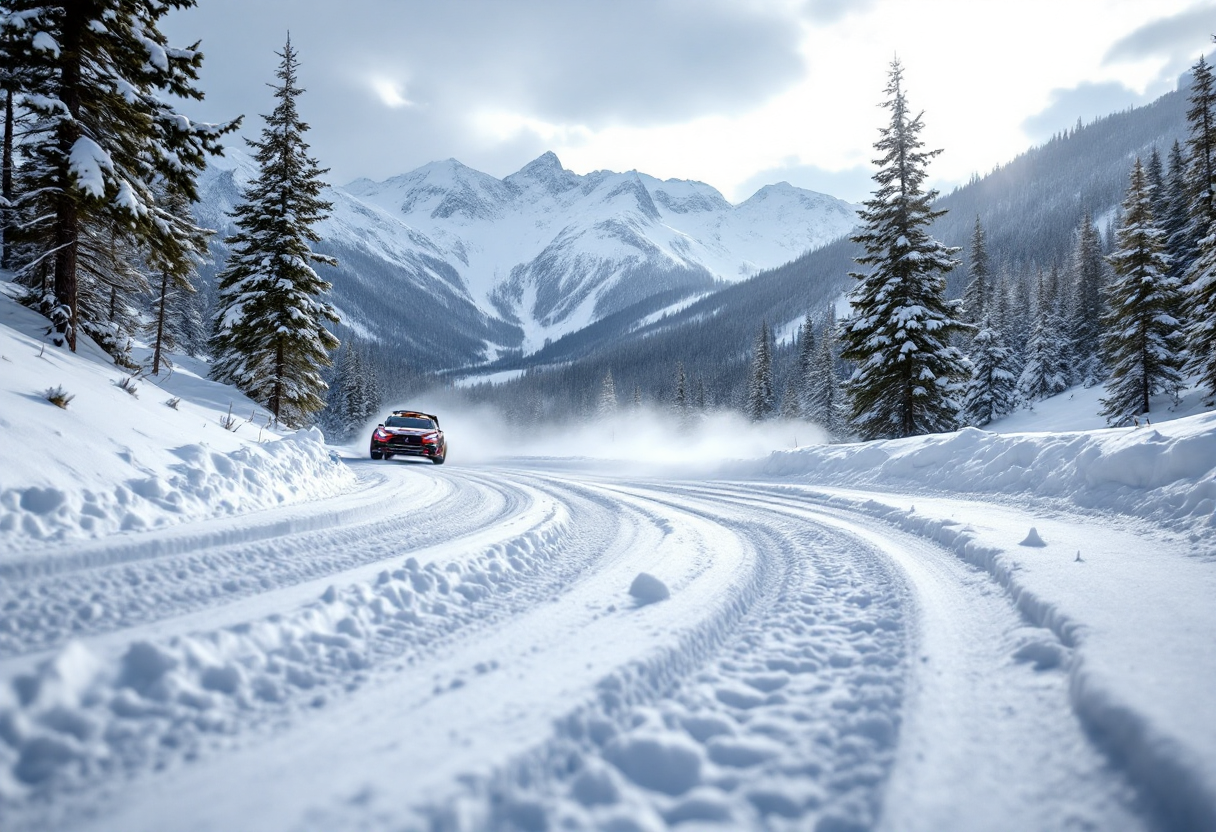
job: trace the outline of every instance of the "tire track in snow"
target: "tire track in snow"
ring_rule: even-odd
[[[91,544],[85,552],[55,559],[51,575],[29,568],[26,575],[8,574],[0,584],[0,658],[56,647],[67,640],[113,631],[223,605],[457,539],[475,533],[525,509],[530,496],[476,474],[464,472],[442,479],[431,477],[370,478],[378,485],[359,495],[353,506],[347,495],[324,503],[306,523],[297,506],[285,511],[286,517],[250,516],[244,528],[227,519],[215,521],[216,531],[171,530],[130,541],[112,541],[110,550]]]
[[[0,677],[7,683],[0,691],[0,813],[6,829],[59,827],[90,800],[143,771],[187,761],[304,719],[386,674],[397,672],[455,642],[474,640],[497,622],[549,601],[592,562],[614,526],[606,510],[590,528],[572,528],[567,510],[581,498],[552,489],[561,499],[523,483],[509,489],[520,495],[532,494],[527,511],[477,534],[433,547],[428,564],[409,557],[400,567],[374,565],[357,570],[371,579],[341,587],[325,583],[351,577],[350,573],[311,582],[313,602],[298,606],[294,590],[281,611],[253,621],[237,616],[231,626],[205,629],[166,639],[160,624],[142,625],[87,642],[94,650],[72,645],[32,673],[12,672],[13,660],[0,665]],[[185,619],[213,622],[215,610]],[[493,670],[492,659],[474,673]]]
[[[695,513],[719,525],[721,531],[747,541],[757,555],[758,580],[747,601],[722,618],[702,621],[700,636],[618,669],[600,682],[598,700],[563,717],[552,740],[471,787],[465,796],[431,810],[431,829],[657,829],[689,823],[740,828],[861,829],[874,824],[898,729],[905,647],[902,617],[906,591],[883,557],[864,546],[840,542],[780,516],[762,516],[716,500],[653,488],[599,484],[600,488],[624,498],[642,500],[661,510]]]
[[[900,567],[915,588],[920,610],[917,656],[905,729],[887,796],[887,808],[879,828],[897,830],[1049,828],[1072,829],[1145,829],[1156,825],[1143,797],[1092,743],[1071,708],[1069,675],[1070,650],[1050,631],[1032,624],[988,573],[967,564],[937,544],[903,531],[873,526],[870,516],[838,505],[814,505],[790,487],[749,483],[715,485],[711,493],[744,503],[788,512],[870,543]]]

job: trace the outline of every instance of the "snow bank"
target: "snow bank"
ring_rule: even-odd
[[[265,410],[230,387],[206,379],[207,365],[183,356],[172,356],[175,366],[154,377],[132,378],[85,336],[76,354],[45,344],[46,319],[10,299],[18,287],[0,281],[0,475],[0,560],[5,555],[121,532],[130,532],[330,496],[352,488],[356,479],[346,466],[331,458],[316,429],[286,435],[272,426]],[[74,396],[66,408],[57,407],[44,397],[49,386]],[[136,360],[148,351],[136,348]]]
[[[279,441],[247,446],[229,453],[217,453],[205,443],[188,444],[172,451],[183,460],[168,471],[89,488],[74,488],[69,484],[42,486],[0,486],[0,545],[10,552],[45,543],[97,537],[117,532],[136,531],[184,521],[233,514],[338,494],[355,480],[349,469],[332,458],[319,431],[310,428]]]
[[[971,493],[1027,494],[1064,499],[1081,508],[1111,510],[1172,525],[1216,528],[1216,413],[1207,413],[1147,427],[1111,429],[1070,433],[998,435],[970,427],[955,433],[875,443],[812,447],[796,451],[776,452],[758,465],[762,473],[775,476],[812,475],[816,482],[862,485],[904,483],[917,487]]]

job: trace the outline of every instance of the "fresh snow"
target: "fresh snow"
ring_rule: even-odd
[[[1100,391],[1072,390],[978,430],[867,444],[819,445],[810,426],[709,418],[682,437],[661,413],[589,426],[577,432],[520,431],[489,414],[436,408],[452,446],[447,466],[365,459],[363,437],[344,448],[325,446],[314,431],[287,437],[260,427],[261,413],[229,388],[204,380],[204,367],[182,357],[160,387],[143,379],[137,399],[115,385],[121,374],[86,340],[77,356],[42,346],[43,319],[5,298],[0,305],[0,663],[0,829],[19,830],[808,829],[1216,829],[1216,416],[1191,396],[1138,427],[1100,429],[1089,419]],[[58,384],[77,397],[62,411],[41,397]],[[237,432],[218,427],[232,401]],[[696,187],[668,199],[710,198]]]
[[[0,426],[6,448],[0,468],[0,546],[11,564],[13,554],[55,543],[81,541],[332,496],[352,488],[356,480],[346,467],[335,463],[316,429],[287,435],[269,425],[267,412],[231,388],[205,380],[205,366],[185,357],[175,357],[173,370],[135,380],[132,394],[117,385],[129,376],[86,338],[77,357],[45,344],[46,319],[4,295],[0,299],[0,395]],[[54,386],[75,397],[64,410],[47,401],[43,393]],[[230,410],[234,431],[221,427]],[[136,349],[137,359],[149,351]]]

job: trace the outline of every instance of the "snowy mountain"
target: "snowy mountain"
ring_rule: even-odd
[[[550,151],[500,181],[449,158],[379,183],[364,179],[328,191],[334,212],[318,229],[324,240],[320,248],[338,257],[341,267],[329,277],[335,284],[334,300],[353,331],[398,345],[440,367],[461,366],[508,351],[532,352],[554,339],[636,305],[638,319],[656,310],[644,306],[648,298],[698,295],[788,261],[847,232],[857,221],[854,205],[782,183],[765,187],[740,205],[732,205],[715,189],[701,182],[658,179],[635,171],[574,174]],[[200,220],[226,234],[230,227],[227,215],[253,171],[245,154],[230,150],[230,157],[209,169],[201,184]]]

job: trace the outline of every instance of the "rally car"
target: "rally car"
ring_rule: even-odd
[[[415,456],[427,458],[436,465],[443,464],[446,458],[446,441],[436,416],[410,410],[395,410],[373,432],[370,444],[370,456],[373,460],[390,459],[394,456]]]

